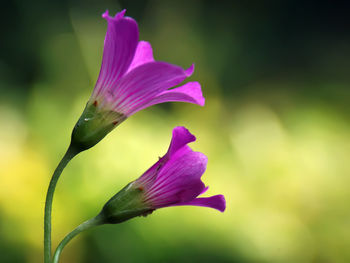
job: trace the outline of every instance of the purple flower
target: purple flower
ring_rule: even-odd
[[[197,206],[210,207],[218,210],[222,212],[225,210],[225,200],[223,195],[217,195],[209,197],[197,197],[204,193],[208,189],[201,180],[201,177],[205,171],[207,163],[207,157],[203,154],[199,152],[194,152],[187,144],[195,140],[195,138],[185,127],[176,127],[173,131],[173,136],[167,153],[139,178],[128,185],[108,201],[102,210],[101,214],[105,221],[109,223],[118,223],[139,215],[146,215],[154,210],[162,207],[192,205]]]
[[[107,31],[104,43],[104,49],[100,73],[95,87],[83,113],[77,123],[73,131],[72,138],[72,144],[77,148],[81,150],[87,149],[93,146],[103,138],[112,130],[129,116],[143,109],[156,104],[175,101],[193,103],[203,106],[205,101],[202,95],[201,87],[198,82],[189,82],[181,86],[176,87],[194,72],[194,64],[186,70],[178,66],[167,63],[154,60],[152,48],[149,42],[143,41],[139,41],[139,32],[137,24],[135,20],[129,17],[124,17],[126,9],[115,15],[114,17],[110,17],[107,11],[101,16],[107,20]]]
[[[126,10],[124,10],[114,16],[110,17],[107,11],[101,16],[107,20],[108,25],[104,45],[104,50],[101,69],[95,88],[89,102],[99,108],[115,111],[128,117],[140,110],[155,104],[173,101],[179,101],[192,103],[204,106],[204,100],[199,82],[190,82],[174,89],[169,89],[179,84],[192,74],[194,70],[193,64],[189,69],[185,70],[178,66],[163,62],[154,61],[152,48],[149,42],[143,41],[139,41],[139,32],[137,24],[135,20],[129,17],[124,17]]]
[[[173,131],[173,137],[167,153],[153,166],[134,182],[135,186],[138,187],[144,191],[144,197],[143,202],[151,207],[155,209],[168,206],[174,206],[191,205],[211,207],[219,210],[223,212],[225,208],[224,196],[220,195],[204,198],[196,198],[208,189],[201,180],[201,177],[206,170],[207,158],[203,153],[192,151],[187,144],[197,139],[184,127],[176,127]]]

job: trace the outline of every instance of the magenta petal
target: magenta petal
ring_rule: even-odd
[[[158,174],[163,166],[166,164],[173,155],[176,152],[190,142],[195,141],[195,136],[190,133],[185,127],[174,127],[172,134],[172,139],[170,145],[166,154],[161,158],[136,181],[140,184],[145,188],[149,188],[149,186],[153,184],[157,178]],[[185,147],[178,155],[178,157],[183,155],[187,153],[194,153],[189,147]]]
[[[158,208],[165,207],[180,203],[184,203],[189,201],[192,200],[197,197],[199,192],[200,192],[205,188],[204,183],[199,180],[198,181],[186,184],[186,187],[172,186],[174,187],[167,187],[167,189],[164,189],[159,193],[150,197],[150,198],[146,199],[146,201],[152,203],[152,207]]]
[[[196,140],[196,137],[192,134],[184,127],[178,126],[179,127],[175,127],[172,132],[172,137],[170,145],[167,153],[169,157],[170,157],[178,150],[187,144]]]
[[[204,183],[200,179],[206,168],[207,161],[207,157],[203,154],[199,152],[194,152],[187,146],[177,151],[165,165],[160,170],[157,178],[153,185],[148,191],[146,200],[156,207],[162,207],[176,203],[189,201],[195,198],[204,191],[205,187]]]
[[[206,186],[203,190],[199,195],[201,195],[205,193],[205,191],[206,193],[209,188],[209,186]]]
[[[178,206],[188,205],[195,206],[208,207],[216,209],[222,212],[224,212],[226,208],[226,203],[225,199],[223,195],[214,195],[216,196],[209,197],[197,198],[193,200],[190,201],[177,204],[175,205]]]
[[[107,20],[107,31],[104,43],[104,48],[101,68],[100,72],[93,95],[95,97],[113,89],[113,83],[123,76],[129,67],[133,59],[138,42],[139,34],[138,27],[136,21],[128,17],[124,17],[125,10],[123,10],[114,17],[110,17],[107,10],[102,16]]]
[[[197,82],[189,82],[180,87],[169,90],[164,91],[160,93],[150,101],[142,106],[142,107],[137,108],[137,111],[139,111],[150,106],[162,103],[169,102],[184,102],[196,104],[202,106],[204,106],[205,102],[205,98],[203,97],[200,84]],[[132,112],[132,114],[134,113],[136,112]]]
[[[202,94],[201,85],[197,82],[189,82],[177,88],[169,90],[167,90],[161,93],[155,98],[152,101],[152,105],[171,101],[176,101],[187,102],[197,104],[201,106],[204,106],[205,102],[205,100]]]
[[[195,66],[193,63],[189,68],[185,70],[185,72],[187,76],[188,77],[189,77],[193,74]]]
[[[145,41],[140,41],[137,46],[135,54],[130,66],[127,72],[129,72],[133,69],[143,64],[154,61],[152,47],[150,43]]]
[[[194,184],[199,181],[206,168],[207,162],[207,157],[203,153],[197,152],[192,151],[188,146],[183,147],[170,157],[170,158],[161,168],[158,173],[157,179],[152,187],[153,191],[158,191],[158,189],[163,190],[161,191],[167,190],[173,186],[177,186],[178,190],[182,190],[182,186],[186,187],[187,184]],[[197,197],[204,189],[205,187],[204,185],[200,192],[197,193]]]
[[[163,62],[150,62],[137,67],[132,70],[123,77],[115,84],[116,88],[112,94],[114,103],[113,106],[116,111],[125,114],[129,116],[139,108],[146,104],[161,92],[177,85],[183,81],[188,76],[185,70],[178,66]]]
[[[160,159],[151,167],[140,177],[135,181],[140,185],[147,190],[151,187],[157,178],[158,172],[161,167],[164,164],[165,160],[163,156],[162,158],[158,158]]]
[[[201,177],[205,170],[207,165],[208,159],[203,153],[199,152],[194,152],[189,146],[185,145],[173,153],[170,151],[168,156],[169,160],[167,161],[159,172],[157,183],[161,181],[163,177],[167,180],[172,183],[179,181],[180,184],[184,181],[177,179],[184,176],[184,180],[189,181],[200,180]]]

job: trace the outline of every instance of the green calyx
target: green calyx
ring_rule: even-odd
[[[91,148],[101,140],[112,130],[128,117],[120,113],[114,111],[99,109],[96,102],[92,103],[88,103],[85,108],[81,116],[75,126],[72,133],[72,141],[71,143],[73,147],[82,151]]]
[[[145,216],[153,212],[154,209],[146,205],[143,201],[144,193],[144,189],[141,187],[135,187],[134,183],[130,183],[110,199],[104,206],[102,210],[99,215],[105,223],[114,224],[120,223],[122,222],[138,216]]]

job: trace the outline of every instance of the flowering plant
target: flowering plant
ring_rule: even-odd
[[[79,153],[92,147],[105,137],[114,128],[130,116],[139,111],[156,104],[175,101],[193,103],[204,107],[204,100],[199,82],[191,82],[178,86],[187,78],[191,76],[194,70],[194,65],[186,69],[164,62],[155,61],[150,43],[143,41],[139,41],[139,30],[135,20],[124,16],[126,11],[124,10],[111,17],[107,10],[102,16],[107,22],[107,31],[105,39],[101,70],[93,92],[81,116],[74,127],[69,148],[54,172],[48,188],[45,205],[44,228],[44,263],[58,262],[60,253],[65,245],[75,236],[84,230],[94,226],[109,223],[120,223],[136,216],[146,215],[159,208],[170,206],[190,205],[210,207],[223,212],[225,208],[225,198],[221,195],[204,198],[196,198],[208,189],[200,179],[206,168],[207,159],[204,154],[193,151],[186,145],[196,139],[183,127],[176,127],[173,131],[173,137],[167,153],[138,179],[129,184],[109,200],[97,216],[83,223],[65,237],[58,247],[52,262],[51,257],[51,214],[53,197],[56,185],[63,170],[70,160]]]

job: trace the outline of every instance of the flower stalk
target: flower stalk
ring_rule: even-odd
[[[56,250],[54,254],[53,261],[51,262],[56,263],[60,262],[59,261],[59,258],[61,254],[63,249],[70,241],[71,240],[80,233],[93,227],[103,224],[103,220],[99,215],[95,217],[84,222],[77,227],[71,232],[61,241]]]
[[[51,263],[51,219],[52,205],[54,193],[58,180],[63,170],[72,158],[77,155],[80,151],[71,145],[70,145],[67,151],[58,165],[54,172],[49,185],[46,197],[45,207],[44,222],[44,263]]]

